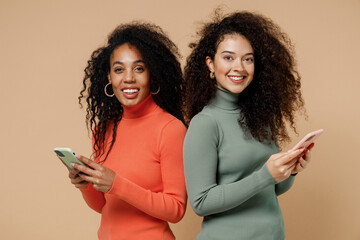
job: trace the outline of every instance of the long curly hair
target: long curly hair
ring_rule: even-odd
[[[272,20],[259,14],[243,11],[230,14],[222,17],[218,8],[212,22],[204,24],[198,33],[199,41],[188,45],[193,49],[187,60],[184,70],[184,108],[186,123],[214,98],[216,90],[216,80],[209,77],[210,72],[205,61],[207,56],[214,60],[218,45],[223,41],[225,35],[240,35],[245,37],[251,44],[254,50],[255,64],[254,79],[246,89],[239,95],[238,104],[241,110],[239,118],[239,124],[244,130],[247,135],[251,134],[256,139],[261,142],[271,141],[276,143],[289,140],[286,124],[288,123],[296,134],[296,128],[294,119],[295,110],[304,109],[304,104],[300,90],[301,86],[299,75],[294,58],[294,48],[289,38]]]
[[[110,70],[110,57],[113,51],[119,46],[126,43],[136,47],[139,51],[150,73],[150,89],[155,92],[160,87],[161,91],[152,97],[157,105],[180,120],[185,123],[181,109],[181,86],[183,79],[181,68],[179,61],[180,55],[177,47],[167,36],[160,27],[152,24],[137,21],[126,24],[119,25],[108,37],[108,41],[106,45],[95,50],[92,54],[87,66],[84,70],[83,87],[78,98],[80,106],[82,107],[82,100],[85,99],[87,104],[86,113],[86,121],[88,129],[92,131],[93,139],[93,147],[94,157],[99,159],[105,152],[105,134],[112,131],[112,140],[105,156],[101,162],[105,161],[115,141],[117,125],[122,118],[123,112],[123,107],[116,97],[111,98],[105,95],[104,89],[107,83],[109,82],[107,76]]]

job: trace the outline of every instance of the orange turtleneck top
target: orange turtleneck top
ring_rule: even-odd
[[[106,193],[95,190],[90,183],[86,189],[80,190],[87,204],[102,215],[100,227],[98,231],[98,239],[111,239],[142,240],[146,239],[167,240],[175,239],[168,222],[174,223],[180,221],[185,212],[187,199],[183,168],[182,151],[186,128],[182,122],[162,109],[155,103],[151,95],[142,102],[132,107],[124,107],[123,119],[118,123],[116,139],[112,149],[103,165],[115,171],[116,175],[111,189]],[[105,143],[111,142],[112,131],[107,133]]]

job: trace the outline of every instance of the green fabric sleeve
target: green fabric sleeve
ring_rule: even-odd
[[[217,176],[218,156],[217,151],[219,140],[219,130],[216,121],[204,114],[198,114],[191,121],[184,143],[184,163],[186,183],[189,197],[189,202],[196,213],[201,216],[209,215],[226,211],[238,206],[262,190],[277,183],[273,177],[272,177],[265,164],[258,170],[236,182],[219,185],[217,182]]]
[[[292,186],[294,182],[295,178],[295,176],[290,176],[290,177],[283,181],[275,185],[275,189],[276,195],[280,195],[288,191]]]

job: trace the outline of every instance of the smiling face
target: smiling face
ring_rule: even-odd
[[[115,48],[110,57],[110,71],[108,74],[108,79],[112,86],[115,95],[122,105],[127,106],[133,106],[138,104],[144,100],[150,93],[150,74],[148,69],[144,62],[143,58],[137,48],[127,43],[126,43]]]
[[[250,43],[244,36],[233,34],[224,35],[224,39],[220,43],[215,54],[214,59],[209,58],[211,57],[206,57],[206,63],[210,71],[215,73],[217,85],[228,90],[233,93],[241,93],[251,82],[253,80],[255,67],[254,60],[254,51]]]

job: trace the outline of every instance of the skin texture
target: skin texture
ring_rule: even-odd
[[[96,163],[86,157],[77,155],[76,157],[81,161],[87,165],[85,166],[73,163],[72,166],[77,170],[70,171],[69,177],[70,177],[72,183],[78,188],[86,188],[87,184],[92,183],[95,190],[101,191],[105,193],[111,189],[115,176],[116,175],[114,171],[106,167]]]
[[[240,35],[225,35],[223,41],[219,45],[213,61],[208,55],[206,58],[206,63],[208,67],[210,72],[214,72],[216,80],[218,86],[222,87],[234,93],[241,93],[251,82],[253,80],[255,67],[254,60],[254,52],[252,47],[249,41],[244,37]],[[237,80],[240,77],[242,77],[245,79]]]
[[[108,73],[108,77],[109,81],[112,85],[113,92],[120,103],[124,106],[132,106],[136,105],[144,100],[150,93],[150,74],[148,69],[141,55],[141,54],[137,48],[127,43],[125,43],[114,50],[110,58],[110,72]],[[123,90],[135,90],[138,92],[131,93],[127,93]]]
[[[282,152],[275,154],[271,155],[271,157],[267,160],[266,164],[270,173],[277,182],[280,182],[288,178],[291,174],[295,174],[302,171],[307,165],[310,160],[311,156],[307,148],[306,152],[303,157],[302,156],[305,149],[299,149],[289,152]]]

